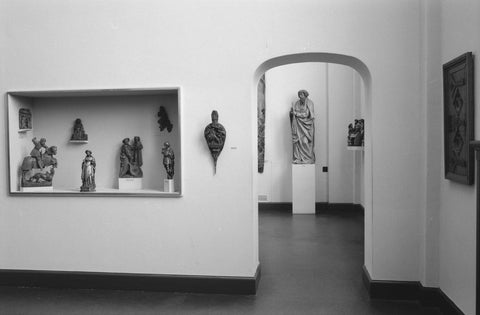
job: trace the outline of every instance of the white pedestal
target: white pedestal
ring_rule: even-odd
[[[315,164],[292,164],[292,194],[293,214],[315,214],[315,177],[316,173],[315,168]]]
[[[143,187],[143,178],[119,178],[118,180],[119,186],[119,190],[141,190]]]
[[[172,179],[164,179],[164,192],[174,192],[174,180]]]
[[[28,193],[37,192],[53,192],[53,186],[42,186],[40,187],[20,187],[20,191],[23,192],[30,192]]]

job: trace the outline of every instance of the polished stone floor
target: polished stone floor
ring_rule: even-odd
[[[377,314],[400,315],[440,314],[437,310],[423,309],[416,302],[407,302],[370,300],[362,282],[363,248],[363,216],[352,212],[345,212],[340,214],[301,215],[293,216],[287,213],[275,211],[261,211],[259,219],[260,231],[260,258],[262,269],[262,276],[256,296],[170,293],[131,291],[83,290],[67,290],[36,288],[16,288],[0,287],[0,314],[173,314],[303,314],[348,315]]]

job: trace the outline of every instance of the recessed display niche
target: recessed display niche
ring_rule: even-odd
[[[179,197],[182,191],[180,88],[153,88],[146,89],[79,90],[45,91],[13,91],[7,93],[8,118],[9,160],[9,194],[14,195],[63,195],[86,196],[134,196]],[[57,166],[54,170],[51,187],[23,187],[22,180],[25,176],[24,158],[32,156],[32,151],[42,138],[46,139],[45,147],[57,147],[56,154]],[[143,174],[141,178],[122,178],[123,183],[128,185],[121,185],[119,179],[121,152],[124,139],[128,138],[133,142],[135,137],[139,137],[143,146],[141,153],[141,168]],[[82,164],[87,150],[91,151],[95,161],[95,191],[79,191],[82,184]],[[169,143],[175,154],[174,177],[167,192],[165,186],[167,175],[163,162],[162,148],[165,142]],[[88,135],[88,142],[80,143],[71,143],[72,129],[79,117]],[[19,109],[31,111],[32,129],[19,132]],[[170,130],[159,128],[159,113],[161,106],[167,114],[172,126]],[[40,174],[38,179],[30,177],[31,182],[39,181],[45,184]]]

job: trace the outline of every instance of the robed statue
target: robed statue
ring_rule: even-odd
[[[290,111],[290,118],[292,135],[293,153],[292,164],[315,164],[314,141],[315,128],[314,127],[314,103],[308,98],[309,94],[306,90],[300,90],[298,93],[299,100],[294,103]]]
[[[167,175],[167,179],[173,179],[174,174],[174,170],[175,158],[174,152],[170,145],[168,141],[165,141],[163,149],[162,147],[163,162]]]
[[[86,155],[81,166],[82,171],[81,175],[82,185],[80,189],[81,192],[84,192],[95,191],[96,186],[95,181],[96,163],[95,159],[92,155],[92,151],[88,150],[85,151]]]

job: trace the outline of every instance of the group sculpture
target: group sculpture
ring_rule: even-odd
[[[315,128],[314,127],[314,103],[308,98],[309,94],[306,90],[299,90],[298,95],[299,99],[292,105],[289,116],[291,125],[293,150],[292,163],[295,164],[315,164],[314,141]]]
[[[39,141],[35,136],[32,140],[34,147],[31,151],[29,156],[27,156],[23,159],[21,167],[21,187],[39,187],[52,186],[52,182],[55,171],[54,169],[57,167],[57,159],[53,156],[57,154],[57,147],[55,146],[48,147],[46,144],[46,139],[42,137]]]
[[[119,178],[139,178],[143,177],[143,172],[141,168],[143,164],[142,152],[143,146],[141,142],[140,137],[135,136],[132,145],[130,142],[130,138],[124,138],[122,142],[120,153],[120,165]]]
[[[218,123],[218,113],[216,110],[212,110],[211,116],[212,122],[205,127],[204,134],[207,144],[214,162],[214,172],[216,173],[217,160],[224,146],[226,137],[226,131],[222,124]]]
[[[364,144],[364,119],[354,119],[354,124],[350,123],[348,127],[348,134],[347,138],[348,146],[363,146]]]

